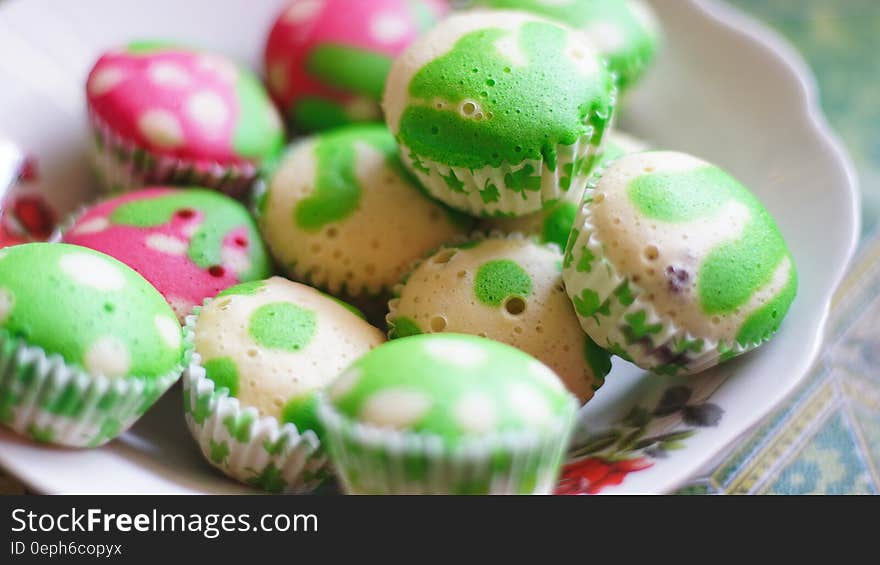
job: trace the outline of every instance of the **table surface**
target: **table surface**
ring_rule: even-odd
[[[683,489],[681,493],[842,494],[875,494],[880,492],[880,231],[876,228],[880,219],[880,106],[875,98],[880,90],[880,33],[880,1],[871,0],[729,0],[733,4],[776,28],[799,50],[817,75],[824,112],[850,151],[858,171],[863,198],[863,230],[860,251],[833,303],[825,351],[810,375],[792,396],[713,466]],[[0,473],[0,493],[23,492],[20,484]]]

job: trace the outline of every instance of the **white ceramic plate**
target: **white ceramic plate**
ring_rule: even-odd
[[[662,493],[679,486],[780,402],[804,376],[819,352],[831,297],[852,254],[858,231],[858,195],[851,165],[819,112],[813,77],[798,56],[777,35],[726,6],[710,0],[654,0],[667,37],[663,53],[647,80],[626,100],[623,127],[661,147],[688,151],[722,165],[754,190],[775,215],[792,250],[800,273],[800,292],[780,333],[767,347],[690,380],[655,377],[617,360],[611,377],[584,411],[584,429],[575,436],[591,459],[569,469],[566,486],[576,491]],[[11,137],[40,159],[43,180],[60,210],[70,210],[90,196],[93,184],[87,167],[83,86],[89,67],[103,49],[136,38],[168,38],[219,50],[258,68],[263,37],[284,0],[150,0],[81,0],[72,3],[47,0],[7,0],[0,3],[0,135]],[[0,464],[37,491],[51,493],[233,493],[250,491],[219,475],[202,461],[184,426],[179,388],[175,388],[126,435],[99,450],[77,451],[38,446],[0,429]]]

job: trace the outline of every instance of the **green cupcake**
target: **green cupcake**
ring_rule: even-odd
[[[190,352],[175,314],[162,296],[135,271],[107,255],[78,246],[63,244],[35,243],[0,249],[0,423],[40,441],[71,446],[97,446],[109,441],[131,426],[179,377]]]
[[[330,453],[347,492],[359,494],[538,494],[552,491],[573,424],[577,403],[551,370],[537,360],[512,347],[483,338],[451,333],[407,337],[389,342],[371,351],[346,370],[319,400],[317,414],[324,427]]]
[[[579,191],[585,186],[588,164],[599,151],[606,129],[611,122],[616,90],[611,76],[597,51],[576,31],[544,19],[518,12],[473,11],[455,15],[443,21],[416,42],[393,64],[386,86],[383,104],[388,125],[399,141],[402,159],[431,195],[460,210],[479,216],[518,216],[538,211],[549,202],[561,199],[570,190]]]

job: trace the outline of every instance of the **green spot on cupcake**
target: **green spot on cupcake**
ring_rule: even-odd
[[[481,303],[490,306],[499,306],[507,299],[514,296],[524,298],[532,293],[533,281],[526,271],[514,261],[507,259],[501,259],[487,262],[480,266],[476,274],[474,282],[474,294]]]
[[[353,122],[342,105],[322,98],[306,97],[295,101],[291,114],[296,125],[300,128],[307,131],[327,130],[343,126]]]
[[[281,421],[294,424],[300,433],[309,430],[315,431],[319,436],[322,435],[322,428],[317,418],[316,412],[317,398],[317,394],[308,394],[303,396],[292,398],[287,401],[282,410]]]
[[[407,317],[402,316],[393,320],[389,325],[389,338],[394,339],[406,337],[423,333],[421,329],[415,321]]]
[[[229,391],[229,395],[234,397],[238,394],[239,376],[235,362],[230,357],[221,357],[208,360],[203,363],[207,378],[211,379],[215,384],[215,390],[219,391],[220,389],[225,388]]]
[[[327,84],[343,90],[351,91],[376,101],[380,100],[392,61],[387,55],[338,44],[320,44],[310,51],[306,64],[309,72]]]
[[[268,159],[278,155],[284,145],[284,133],[274,106],[259,79],[250,70],[239,68],[235,88],[238,111],[233,134],[233,146],[239,155],[248,159]]]
[[[750,314],[739,330],[736,339],[739,344],[743,346],[756,344],[768,339],[776,332],[796,295],[797,287],[797,276],[792,265],[792,269],[787,284],[783,289],[764,305]]]
[[[252,338],[263,347],[292,352],[300,351],[308,345],[316,333],[317,325],[317,317],[314,311],[306,309],[288,302],[276,302],[261,306],[252,314],[249,325],[249,332]]]
[[[549,243],[555,243],[561,250],[565,249],[570,234],[577,214],[577,206],[569,202],[560,202],[555,204],[546,216],[543,223],[541,235],[543,241]]]
[[[218,294],[217,298],[228,296],[234,296],[238,295],[249,296],[257,294],[261,289],[265,287],[265,280],[255,280],[235,285],[226,289]]]

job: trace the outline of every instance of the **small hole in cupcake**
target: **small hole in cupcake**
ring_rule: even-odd
[[[646,270],[646,274],[649,276],[654,276],[656,272],[653,268],[649,268]]]
[[[659,256],[659,249],[653,245],[649,245],[644,248],[644,255],[647,260],[652,261],[656,260]]]
[[[439,127],[437,126],[432,126],[431,129],[432,134],[436,135],[439,134]]]
[[[566,344],[564,346],[563,344],[562,350],[567,353],[571,350],[570,345]]]
[[[314,253],[316,254],[321,252],[322,246],[318,243],[313,243],[310,247],[310,252]]]
[[[453,249],[446,249],[437,254],[432,258],[431,262],[434,264],[441,265],[450,262],[453,257],[457,254],[457,250]]]
[[[655,171],[655,168],[651,166],[648,166],[643,169],[645,173],[651,173]]]
[[[494,84],[496,84],[495,80],[490,78],[491,79],[487,79],[486,84],[491,87],[496,85]]]
[[[457,277],[460,278],[465,278],[466,274],[467,274],[465,270],[462,270],[457,273]]]
[[[329,227],[326,232],[327,237],[333,239],[331,238],[335,238],[338,234],[338,229],[335,227]]]
[[[176,214],[178,218],[185,219],[190,219],[195,216],[195,210],[188,208],[177,210]]]
[[[517,145],[517,146],[514,147],[514,151],[518,153],[522,151],[522,147]]]
[[[480,337],[487,338],[488,336],[486,332],[479,332],[477,335]]]
[[[228,308],[231,302],[231,298],[225,298],[218,302],[218,307],[222,310],[228,310]]]
[[[524,312],[526,308],[526,304],[523,298],[514,296],[507,299],[504,303],[504,307],[506,311],[510,314],[514,316],[518,316]]]
[[[720,317],[716,316],[714,316],[711,320],[713,324],[717,325],[720,324],[721,320]]]
[[[523,328],[519,326],[516,326],[514,329],[514,333],[519,334],[520,334],[523,332]]]
[[[632,278],[633,283],[637,283],[640,282],[641,278],[640,275],[634,275]]]
[[[220,278],[224,276],[226,272],[224,267],[219,265],[212,265],[208,270],[209,274],[213,277]]]
[[[103,309],[104,307],[105,312],[109,313],[113,313],[115,310],[115,305],[109,302],[104,304]]]
[[[541,325],[535,327],[536,334],[537,333],[539,334],[543,333],[544,329],[543,326],[539,326]]]
[[[617,217],[616,217],[614,218],[613,219],[613,224],[618,225],[621,223],[621,218]]]
[[[509,67],[506,67],[502,70],[506,73],[511,73],[512,71],[513,70]]]
[[[376,266],[372,264],[368,264],[365,266],[365,270],[366,274],[370,275],[374,275],[376,272]]]
[[[432,331],[436,332],[440,332],[444,330],[447,325],[447,321],[445,317],[441,316],[434,316],[430,321],[430,327]]]
[[[255,348],[251,348],[247,350],[247,355],[252,358],[258,357],[257,356],[259,351]]]
[[[599,204],[603,202],[605,198],[605,194],[600,192],[595,193],[591,201],[595,204]]]

